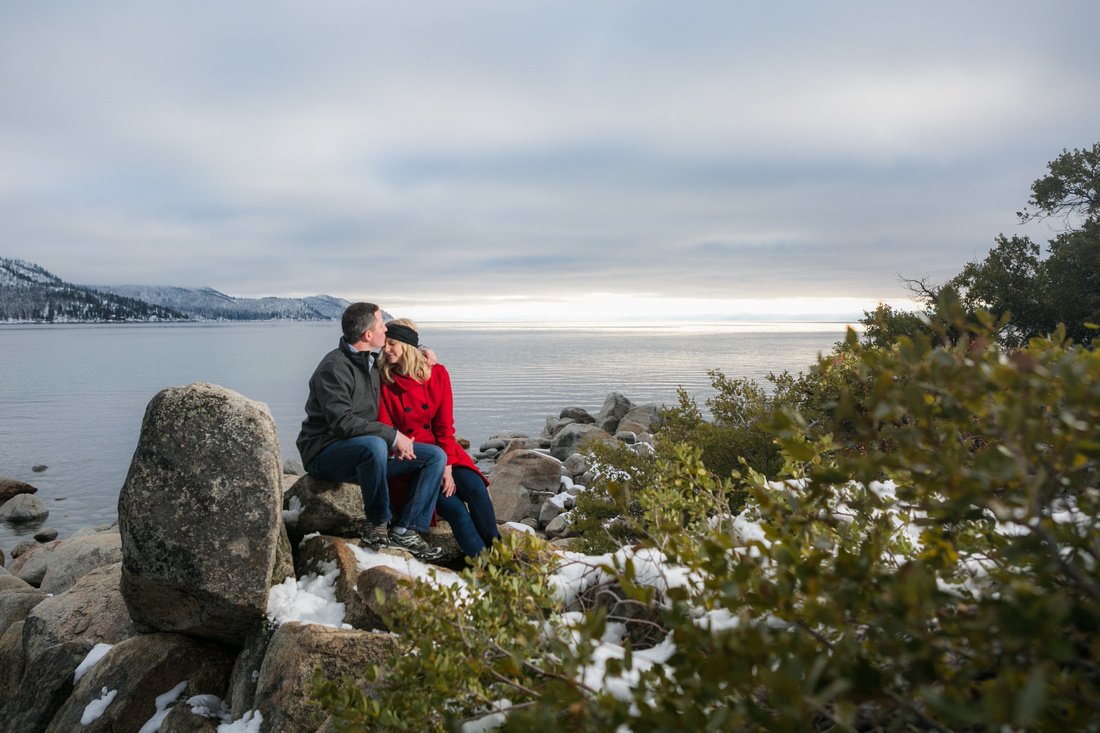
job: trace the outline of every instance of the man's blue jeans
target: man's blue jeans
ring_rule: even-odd
[[[308,472],[323,480],[335,482],[358,482],[361,488],[366,518],[377,525],[389,521],[392,517],[386,478],[419,472],[419,476],[411,482],[397,525],[424,532],[428,530],[440,491],[443,473],[446,466],[446,454],[436,446],[414,442],[415,459],[401,460],[390,458],[387,444],[382,438],[375,436],[360,436],[334,443],[323,450],[309,465]]]
[[[462,466],[455,466],[452,471],[456,489],[455,493],[450,497],[439,496],[436,506],[437,513],[450,524],[454,537],[466,556],[473,558],[499,537],[494,508],[483,479],[474,471]]]

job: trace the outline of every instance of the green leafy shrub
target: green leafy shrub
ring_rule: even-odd
[[[464,583],[453,585],[412,582],[412,598],[390,598],[385,620],[391,628],[399,629],[407,647],[386,670],[376,666],[366,671],[367,680],[378,685],[379,699],[366,696],[350,676],[338,681],[325,680],[318,669],[314,677],[314,697],[338,731],[440,731],[452,729],[458,721],[492,712],[495,702],[507,698],[517,709],[532,703],[543,685],[541,665],[550,649],[540,642],[547,613],[557,605],[554,587],[547,582],[548,555],[526,536],[508,535],[461,575]]]
[[[594,441],[583,446],[597,477],[588,490],[578,495],[571,515],[574,532],[581,537],[580,551],[591,554],[602,554],[640,541],[644,509],[636,497],[640,491],[650,494],[659,489],[667,464],[677,459],[677,452],[683,444],[693,445],[700,453],[702,462],[714,476],[728,478],[738,473],[744,465],[773,476],[784,466],[780,450],[767,426],[776,407],[789,401],[796,380],[785,372],[781,376],[768,375],[776,386],[772,396],[751,379],[731,379],[718,370],[707,370],[716,394],[705,402],[714,420],[705,419],[698,403],[681,388],[678,392],[678,406],[663,408],[654,451],[641,450],[625,444]],[[730,492],[729,511],[738,511],[744,498],[742,492]]]
[[[607,587],[649,612],[660,630],[643,641],[601,605],[571,610],[546,592],[562,571],[551,564],[516,562],[506,584],[487,580],[470,601],[424,586],[417,591],[423,602],[402,610],[401,622],[418,649],[390,670],[378,711],[396,709],[411,688],[431,701],[402,713],[409,728],[429,729],[491,710],[494,700],[513,703],[503,727],[509,731],[629,730],[1100,730],[1100,488],[1100,355],[1056,336],[1011,353],[992,346],[989,329],[960,327],[961,338],[952,347],[927,337],[901,338],[893,349],[874,349],[851,343],[855,381],[837,380],[838,398],[816,426],[790,404],[772,410],[769,425],[784,459],[783,482],[747,466],[725,479],[710,468],[699,448],[680,443],[655,458],[653,478],[631,487],[639,545],[600,558]],[[845,430],[863,450],[843,450],[833,436]],[[730,510],[735,491],[748,494],[740,514]],[[509,547],[495,561],[509,563]]]

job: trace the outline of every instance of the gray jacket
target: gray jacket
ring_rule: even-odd
[[[309,381],[309,394],[305,407],[306,414],[296,443],[304,465],[307,469],[314,458],[330,445],[338,441],[360,436],[380,436],[391,446],[398,434],[395,428],[378,421],[380,378],[378,368],[369,370],[368,352],[349,352],[342,337],[339,346],[324,356]]]

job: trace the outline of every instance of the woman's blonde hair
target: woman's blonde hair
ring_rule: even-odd
[[[420,349],[409,344],[401,342],[403,347],[401,355],[396,363],[392,364],[385,358],[381,359],[381,378],[388,383],[394,383],[393,373],[409,376],[420,382],[426,382],[430,377],[431,369]],[[387,325],[399,325],[408,327],[414,331],[418,330],[415,322],[406,318],[391,320]]]

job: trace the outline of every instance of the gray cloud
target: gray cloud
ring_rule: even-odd
[[[988,249],[998,231],[1016,231],[1013,214],[1026,201],[1029,185],[1062,148],[1092,145],[1100,106],[1100,54],[1093,38],[1100,11],[1093,3],[926,3],[900,9],[867,2],[792,2],[753,7],[716,2],[506,3],[145,3],[110,0],[100,3],[6,4],[0,15],[0,254],[37,261],[70,281],[212,286],[236,295],[327,293],[384,300],[420,289],[426,302],[468,301],[486,294],[549,298],[603,292],[663,297],[749,298],[847,296],[879,300],[903,296],[896,274],[945,278]]]

